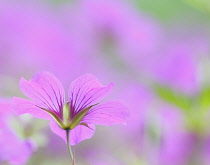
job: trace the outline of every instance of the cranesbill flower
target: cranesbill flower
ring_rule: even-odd
[[[94,124],[103,125],[111,125],[119,123],[125,123],[127,115],[126,109],[120,102],[111,101],[103,103],[99,103],[102,99],[110,93],[113,87],[113,83],[111,83],[106,86],[102,86],[95,76],[90,74],[86,74],[78,78],[71,83],[68,94],[68,100],[65,104],[65,94],[64,89],[59,81],[51,74],[47,72],[38,72],[32,79],[28,81],[21,77],[20,84],[20,89],[31,101],[25,99],[14,97],[12,105],[14,110],[19,114],[23,114],[28,113],[35,117],[50,120],[50,126],[53,132],[61,137],[69,143],[69,139],[71,145],[75,145],[81,141],[92,137],[94,133],[95,128]]]

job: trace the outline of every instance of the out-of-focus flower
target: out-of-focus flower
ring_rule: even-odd
[[[168,164],[173,165],[180,164],[185,164],[189,159],[190,155],[192,152],[195,140],[194,135],[189,132],[186,130],[184,120],[183,114],[177,109],[173,107],[169,106],[163,106],[165,107],[161,107],[161,109],[159,112],[159,116],[160,124],[159,122],[160,130],[160,142],[158,146],[157,147],[158,152],[156,156],[157,156],[157,160],[154,161],[156,161],[158,165],[166,165]]]
[[[82,42],[86,44],[81,45],[85,51],[87,57],[92,57],[92,63],[93,73],[98,72],[94,68],[102,64],[106,67],[100,68],[99,71],[104,70],[109,70],[111,65],[112,70],[114,70],[113,68],[123,67],[123,65],[121,66],[122,61],[126,63],[125,65],[129,64],[138,68],[139,65],[144,65],[147,56],[152,52],[159,42],[159,29],[155,23],[151,20],[146,17],[141,13],[130,3],[126,1],[122,1],[118,0],[114,1],[110,0],[101,0],[103,1],[92,0],[88,1],[82,0],[80,1],[76,1],[73,6],[69,5],[62,8],[62,11],[67,11],[64,14],[65,21],[69,20],[68,22],[69,28],[73,35]]]
[[[0,154],[0,162],[8,162],[13,165],[21,165],[27,162],[27,161],[30,157],[32,153],[33,147],[30,141],[24,140],[20,140],[11,129],[9,124],[10,118],[14,115],[11,113],[10,106],[10,102],[6,100],[2,100],[1,98],[0,103],[0,147],[1,145]]]
[[[82,55],[85,52],[81,51],[84,49],[79,45],[83,42],[79,42],[76,37],[71,34],[65,26],[63,22],[60,21],[60,15],[52,12],[54,11],[42,3],[36,2],[28,2],[24,1],[21,3],[17,3],[8,1],[6,2],[1,2],[0,9],[0,55],[1,73],[6,74],[7,76],[11,75],[15,76],[24,74],[26,75],[38,70],[46,69],[50,71],[55,74],[59,75],[62,80],[68,81],[72,78],[77,76],[82,73],[83,68],[88,67],[89,63],[87,59],[83,60]],[[75,70],[70,76],[66,77],[69,71],[73,67]],[[11,69],[6,68],[11,65],[17,69],[15,72]],[[27,67],[27,73],[25,68]]]
[[[165,37],[165,39],[161,41],[161,43],[159,47],[154,53],[147,57],[149,61],[145,65],[145,72],[148,76],[153,82],[151,83],[158,83],[177,91],[189,95],[196,94],[201,86],[201,80],[203,73],[200,72],[199,64],[203,67],[201,59],[208,53],[208,41],[205,37],[194,35],[196,36],[190,36],[183,37],[178,34],[174,37],[173,35]],[[141,66],[139,66],[139,72],[141,72]]]
[[[199,56],[202,50],[200,50],[200,46],[198,46],[194,44],[190,41],[186,41],[186,44],[182,41],[178,42],[180,43],[169,42],[166,47],[162,52],[155,56],[154,55],[154,59],[151,58],[151,63],[152,63],[150,72],[153,77],[154,78],[160,83],[164,84],[173,88],[174,89],[182,90],[185,93],[191,93],[195,92],[198,88],[198,77],[197,72],[198,68],[198,63],[196,60]]]
[[[104,97],[110,93],[113,87],[113,82],[106,86],[102,86],[95,76],[88,74],[82,76],[73,81],[70,86],[69,91],[69,98],[66,104],[64,102],[65,97],[65,93],[63,88],[60,82],[51,74],[47,72],[38,72],[30,81],[26,81],[23,77],[20,81],[20,88],[24,94],[33,101],[26,100],[21,98],[13,98],[12,106],[15,111],[20,114],[28,113],[35,117],[50,120],[50,124],[52,131],[59,135],[64,139],[66,139],[66,130],[70,130],[70,141],[71,145],[75,145],[81,141],[92,137],[95,129],[94,124],[105,125],[111,125],[119,123],[125,123],[127,115],[126,109],[121,103],[112,101],[99,104],[99,103]]]

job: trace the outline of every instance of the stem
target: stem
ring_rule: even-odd
[[[72,161],[72,165],[76,165],[74,156],[73,155],[70,144],[69,139],[69,134],[70,130],[68,128],[66,131],[66,136],[67,144],[69,155]]]

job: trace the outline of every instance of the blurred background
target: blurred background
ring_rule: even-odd
[[[210,2],[206,0],[85,0],[22,0],[18,1],[8,0],[0,0],[0,95],[2,99],[9,99],[13,96],[24,97],[19,89],[18,84],[21,77],[28,79],[37,72],[43,70],[49,71],[56,75],[62,83],[67,91],[70,82],[82,74],[89,73],[95,74],[104,85],[114,81],[115,85],[113,93],[107,99],[121,100],[128,108],[130,115],[127,125],[119,125],[108,127],[98,125],[93,138],[82,142],[72,149],[76,156],[77,165],[210,165],[210,65],[209,43],[210,29]],[[65,143],[61,138],[51,132],[47,121],[32,118],[29,114],[18,117],[11,114],[6,122],[11,134],[27,147],[27,152],[16,144],[11,146],[11,150],[27,158],[16,161],[11,160],[9,156],[5,159],[8,146],[3,147],[0,152],[0,160],[2,165],[14,164],[37,165],[69,165],[70,161]],[[4,146],[5,134],[0,132],[0,145]]]

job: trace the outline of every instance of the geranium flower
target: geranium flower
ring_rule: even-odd
[[[22,165],[27,162],[27,161],[30,157],[32,153],[33,147],[30,141],[26,140],[22,140],[17,137],[10,127],[9,124],[10,119],[13,115],[10,110],[10,100],[0,99],[0,147],[1,145],[0,154],[0,164],[3,162],[8,162],[12,165]]]
[[[31,101],[24,99],[15,97],[13,98],[12,107],[19,115],[27,113],[37,118],[41,118],[43,119],[50,120],[50,126],[53,132],[61,137],[66,141],[66,131],[70,131],[70,136],[69,140],[71,145],[75,145],[81,141],[92,137],[94,133],[95,128],[94,124],[101,125],[111,125],[119,123],[125,123],[127,115],[126,109],[120,102],[111,101],[103,103],[99,103],[102,99],[110,93],[113,87],[113,83],[108,84],[107,86],[102,86],[95,76],[90,74],[86,74],[78,78],[71,83],[68,94],[68,100],[65,104],[65,94],[64,89],[59,81],[51,74],[47,72],[38,72],[32,79],[28,81],[23,78],[20,81],[20,89]]]

